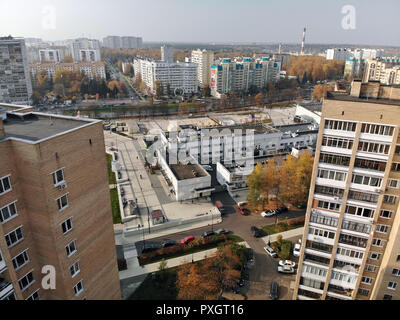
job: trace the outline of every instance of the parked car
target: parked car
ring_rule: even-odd
[[[249,248],[248,251],[248,261],[252,261],[254,258],[254,253],[253,249]]]
[[[189,236],[187,237],[186,237],[182,239],[181,240],[181,244],[187,244],[195,240],[195,237],[193,236]]]
[[[290,260],[283,260],[279,261],[279,266],[288,266],[294,268],[296,265],[296,263]]]
[[[264,249],[268,255],[269,254],[271,257],[276,258],[277,256],[277,254],[270,246],[266,245],[268,246],[264,247]]]
[[[243,207],[238,207],[239,211],[241,215],[245,215],[246,216],[251,214],[250,210],[247,209]]]
[[[272,300],[278,300],[279,298],[279,287],[277,283],[276,282],[272,282],[271,284],[270,291],[270,295],[269,295]]]
[[[299,243],[296,243],[293,250],[293,254],[295,257],[299,257],[300,256],[301,246],[301,240],[300,238]]]
[[[215,231],[215,234],[219,235],[223,234],[227,234],[231,231],[224,229],[219,229]]]
[[[204,233],[203,232],[202,238],[207,238],[207,237],[215,235],[215,232],[213,231],[208,231]]]
[[[274,210],[267,210],[269,211],[265,211],[261,213],[261,216],[264,217],[271,217],[277,214],[278,213]]]
[[[294,274],[295,273],[295,269],[293,267],[287,266],[278,266],[278,270],[276,270],[280,273],[290,274]]]
[[[207,165],[203,165],[202,167],[207,171],[213,171],[213,168],[211,166]]]
[[[277,213],[280,214],[288,211],[288,208],[284,206],[279,208],[276,210]]]
[[[254,226],[251,227],[251,231],[253,235],[253,237],[257,238],[260,237],[261,237],[261,230]]]
[[[239,202],[238,205],[240,207],[247,207],[248,206],[248,202],[246,201],[242,202]]]
[[[170,240],[165,240],[161,242],[162,249],[163,248],[170,247],[175,245],[177,244],[176,241]]]

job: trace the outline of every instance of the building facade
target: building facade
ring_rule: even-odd
[[[214,63],[214,53],[209,51],[203,50],[195,50],[197,51],[192,51],[191,57],[191,61],[192,63],[196,63],[198,66],[198,83],[201,88],[205,86],[210,85],[211,71],[211,67]]]
[[[100,79],[106,79],[106,75],[105,64],[104,62],[77,62],[75,63],[43,63],[31,64],[29,65],[30,71],[32,75],[32,78],[35,78],[37,74],[44,70],[46,71],[49,77],[54,78],[56,71],[61,70],[68,70],[72,72],[82,72],[91,79],[97,78]]]
[[[161,61],[168,63],[173,63],[174,61],[174,51],[173,47],[168,45],[165,45],[161,47]]]
[[[367,60],[364,70],[363,80],[364,82],[373,81],[380,81],[380,83],[388,85],[400,85],[400,65],[393,65],[389,63],[383,61],[377,60]]]
[[[6,37],[0,37],[0,68],[3,72],[0,72],[0,102],[22,104],[29,104],[32,93],[32,86],[28,68],[27,55],[24,39],[20,38]]]
[[[122,37],[118,36],[108,36],[104,38],[103,39],[103,46],[107,48],[116,49],[121,49],[119,48],[128,49],[138,49],[143,47],[143,39],[140,37],[126,36]]]
[[[324,103],[312,178],[303,239],[293,299],[308,300],[400,299],[400,292],[398,287],[400,264],[400,215],[399,211],[400,181],[400,88],[382,86],[376,82],[363,84],[359,81],[354,81],[350,95],[330,93]]]
[[[253,86],[260,88],[266,87],[268,83],[274,83],[280,79],[281,64],[269,58],[262,58],[257,60],[253,60],[250,58],[244,58],[240,60],[222,59],[218,64],[214,64],[211,68],[210,86],[212,95],[219,98],[224,94],[236,91],[248,91]]]
[[[69,44],[70,50],[73,58],[75,62],[84,61],[97,62],[101,60],[100,45],[100,41],[92,39],[81,38],[75,40]]]
[[[40,62],[49,62],[60,63],[63,58],[61,55],[61,54],[60,50],[54,49],[39,49],[39,58]]]
[[[177,88],[182,89],[185,94],[198,93],[197,65],[193,63],[182,62],[170,63],[162,61],[157,61],[149,59],[134,59],[134,71],[136,77],[140,76],[142,80],[146,85],[150,92],[154,94],[156,93],[156,87],[157,83],[163,87],[163,92],[166,93],[168,85],[172,94]]]
[[[101,121],[35,113],[31,109],[1,104],[0,135],[0,234],[0,299],[13,300],[95,300],[121,299],[110,199],[103,132]],[[43,269],[46,265],[55,270],[55,289],[42,288]]]

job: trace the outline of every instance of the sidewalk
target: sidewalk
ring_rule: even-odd
[[[300,236],[303,236],[304,231],[304,227],[300,227],[302,228],[299,228],[291,230],[285,232],[279,233],[264,237],[262,239],[267,245],[269,241],[270,243],[277,241],[278,236],[281,235],[283,239],[288,239]]]
[[[119,276],[120,280],[122,280],[158,271],[160,266],[160,262],[158,262],[141,266],[139,264],[136,251],[136,255],[127,259],[127,265],[128,269],[123,271],[119,271]],[[192,258],[194,262],[196,262],[205,259],[212,256],[219,250],[215,248],[183,256],[166,260],[166,268],[171,268],[192,262]],[[245,242],[241,242],[240,245],[243,245],[249,248],[249,245]]]

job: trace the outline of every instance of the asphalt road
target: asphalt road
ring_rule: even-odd
[[[145,242],[146,247],[159,245],[161,241],[167,239],[176,241],[179,243],[182,238],[189,236],[193,236],[199,238],[205,232],[214,229],[214,231],[222,228],[226,229],[243,238],[254,251],[255,262],[249,274],[249,279],[241,291],[251,300],[263,300],[268,299],[270,285],[275,280],[280,286],[280,297],[284,299],[292,299],[289,290],[290,281],[294,281],[295,275],[282,275],[277,272],[278,259],[272,258],[263,251],[265,245],[263,240],[259,238],[254,238],[250,230],[251,226],[261,227],[267,225],[275,223],[275,217],[266,218],[256,215],[243,216],[238,212],[236,204],[229,194],[227,192],[214,194],[212,197],[213,201],[220,200],[227,209],[222,223],[215,225],[172,234],[167,237],[156,238]],[[280,220],[300,217],[305,215],[305,210],[298,210],[296,211],[290,211],[279,216]],[[143,246],[143,242],[137,242],[136,245],[139,253]],[[293,256],[292,260],[297,261]]]

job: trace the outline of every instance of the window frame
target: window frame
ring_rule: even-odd
[[[67,193],[65,194],[60,197],[56,199],[59,212],[61,212],[65,210],[69,207],[69,196],[68,198],[69,193]],[[61,199],[64,197],[66,197],[67,201],[66,205],[63,207],[61,207],[62,204]]]
[[[68,243],[66,247],[65,247],[67,251],[67,256],[68,258],[75,254],[77,251],[77,247],[76,240],[72,240],[72,241]],[[70,248],[70,246],[73,242],[74,244],[75,250],[68,253],[68,251]]]
[[[63,167],[59,169],[49,174],[51,174],[53,179],[53,183],[54,187],[57,187],[62,184],[66,182],[65,179],[65,175],[64,171],[65,167]],[[59,181],[58,180],[57,174],[60,170],[62,172],[63,180]]]
[[[5,224],[5,223],[10,221],[18,216],[18,210],[16,204],[19,201],[17,200],[14,201],[5,206],[0,208],[0,216],[5,220],[1,221],[1,224]],[[4,219],[2,211],[7,208],[8,209],[9,217],[6,219]],[[10,214],[11,212],[9,207],[12,205],[14,205],[15,210],[15,214],[13,215]]]
[[[34,277],[33,273],[34,269],[31,270],[24,275],[24,276],[19,279],[18,278],[18,283],[20,287],[22,293],[23,292],[27,290],[25,289],[28,289],[34,282],[35,284],[36,279]],[[20,281],[21,283],[21,279],[22,280],[28,276],[30,274],[32,274],[32,278],[33,280],[29,283],[28,283],[26,287],[23,288],[22,289]]]
[[[3,195],[7,193],[12,191],[12,186],[10,176],[11,178],[11,174],[4,176],[0,178],[0,183],[3,190],[3,192],[0,192],[0,195]],[[4,186],[3,181],[4,179],[8,179],[9,187],[10,185],[9,189],[6,190]]]
[[[65,235],[72,231],[74,227],[72,221],[72,216],[70,217],[65,220],[60,224],[62,232],[63,232],[63,235]],[[68,222],[69,221],[70,221],[70,225],[71,225],[70,229],[67,229],[64,233],[64,227],[62,226]]]
[[[30,262],[30,258],[28,252],[29,248],[27,248],[12,258],[12,263],[14,267],[15,271],[17,271],[26,265]],[[17,263],[14,264],[14,260],[15,260],[20,256],[25,254],[27,258],[22,265],[17,265]]]
[[[79,296],[84,290],[83,282],[82,278],[80,281],[76,283],[77,284],[73,287],[75,294],[75,296]],[[81,291],[80,289],[78,292],[77,287],[80,283],[81,285]]]

